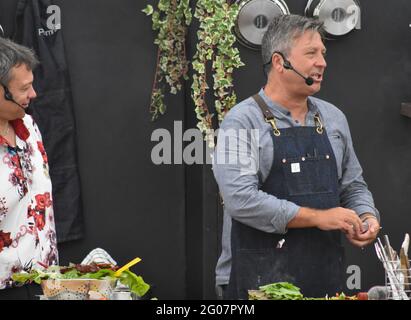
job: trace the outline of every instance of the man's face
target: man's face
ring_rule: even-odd
[[[33,74],[31,70],[29,70],[25,64],[21,64],[21,65],[13,67],[11,70],[11,79],[7,86],[9,90],[12,95],[14,100],[25,108],[27,108],[31,100],[36,97],[36,93],[32,85],[33,83]],[[20,107],[11,101],[7,101],[4,96],[4,88],[0,85],[0,118],[7,120],[13,120],[23,118],[25,114],[24,110]]]
[[[303,79],[294,72],[290,71],[285,72],[284,75],[285,79],[289,85],[290,89],[298,93],[305,95],[312,95],[318,92],[321,88],[321,84],[326,66],[325,55],[326,49],[318,32],[310,31],[306,31],[303,35],[296,39],[295,39],[288,59],[296,70],[305,76],[309,76],[313,78],[314,82],[311,86],[306,85]]]

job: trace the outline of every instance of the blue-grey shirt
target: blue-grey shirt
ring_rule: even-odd
[[[263,183],[268,176],[273,162],[273,141],[270,133],[273,129],[264,119],[262,111],[251,96],[238,104],[229,111],[221,124],[213,161],[213,169],[224,203],[224,212],[222,246],[222,252],[216,267],[216,285],[228,284],[231,267],[231,249],[230,245],[231,231],[231,219],[233,218],[244,224],[265,232],[283,234],[287,233],[287,225],[296,215],[300,207],[295,203],[275,197],[260,190]],[[308,97],[308,111],[305,121],[305,126],[315,126],[314,115],[318,112],[322,123],[325,128],[336,158],[341,206],[353,210],[359,215],[366,213],[372,213],[380,220],[379,213],[374,204],[373,198],[362,176],[362,169],[355,153],[349,128],[346,117],[337,107],[323,100],[313,97]],[[288,110],[270,100],[261,88],[259,93],[266,103],[276,119],[278,129],[300,126],[292,117]],[[254,167],[244,161],[232,161],[238,153],[254,159]],[[254,132],[254,144],[251,136],[244,136],[243,131]],[[259,152],[251,152],[253,147]],[[230,155],[234,156],[228,161]]]

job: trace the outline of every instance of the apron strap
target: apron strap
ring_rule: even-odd
[[[275,136],[279,136],[282,134],[281,133],[277,127],[275,120],[275,118],[271,111],[270,111],[268,106],[258,93],[252,96],[252,97],[257,103],[261,110],[264,116],[266,122],[270,124],[272,126],[274,133]],[[315,124],[316,126],[316,130],[318,134],[322,134],[324,130],[323,131],[324,128],[322,123],[318,112],[317,112],[314,117]]]
[[[267,105],[264,100],[263,100],[259,94],[255,94],[253,97],[253,98],[257,103],[260,108],[261,109],[264,116],[265,121],[271,125],[273,129],[275,137],[276,136],[280,136],[282,134],[281,133],[277,127],[276,125],[275,118],[271,111],[269,109]]]

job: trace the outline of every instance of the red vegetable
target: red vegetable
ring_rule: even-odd
[[[368,300],[368,293],[366,292],[359,292],[357,295],[357,299],[360,300]]]

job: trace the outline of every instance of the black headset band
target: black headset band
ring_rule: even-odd
[[[3,84],[1,84],[4,90],[4,98],[9,101],[13,101],[13,97],[7,86]]]
[[[283,59],[284,62],[283,65],[286,69],[292,69],[292,66],[290,62],[285,56],[282,52],[278,51],[274,51],[271,56],[271,59],[262,66],[266,66],[270,64],[271,64],[273,55],[276,54],[280,55]]]

